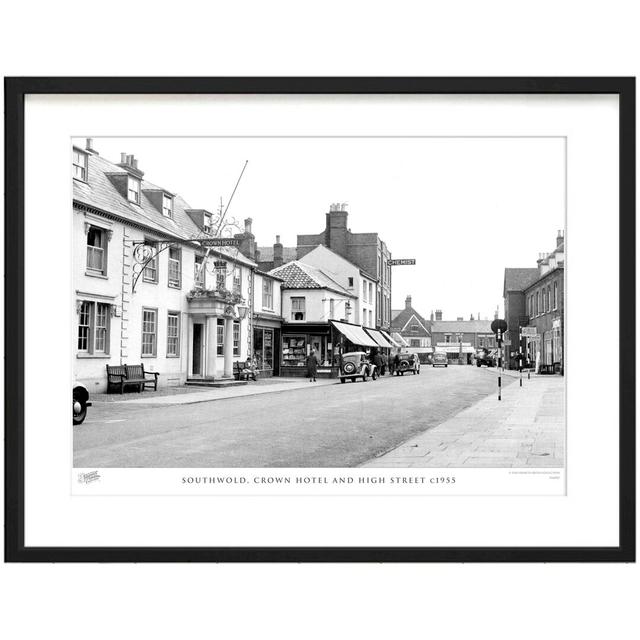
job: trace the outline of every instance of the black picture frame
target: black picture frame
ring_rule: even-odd
[[[411,77],[125,77],[25,77],[5,79],[5,561],[12,562],[629,562],[635,561],[635,138],[635,77],[467,77],[447,78]],[[24,536],[25,499],[24,482],[24,347],[25,343],[24,320],[24,184],[25,96],[31,94],[511,94],[615,94],[619,97],[620,309],[619,400],[619,545],[610,547],[214,547],[26,547]]]

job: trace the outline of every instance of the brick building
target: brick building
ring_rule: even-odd
[[[471,364],[473,356],[479,348],[493,349],[497,347],[495,336],[491,330],[491,321],[476,319],[472,315],[468,321],[460,317],[453,321],[442,320],[442,311],[437,310],[431,326],[431,339],[434,351],[446,352],[449,363]]]
[[[428,321],[412,307],[412,297],[408,295],[405,301],[405,307],[401,310],[394,310],[392,313],[392,331],[399,334],[411,349],[417,348],[431,351],[431,341],[430,322]]]
[[[390,251],[377,233],[354,233],[347,227],[348,213],[345,204],[332,204],[326,216],[325,230],[318,234],[303,234],[297,236],[297,259],[302,260],[304,256],[318,246],[323,245],[345,258],[371,276],[377,281],[375,296],[375,326],[389,331],[391,327],[391,292],[392,286],[391,267],[388,263],[391,257]]]
[[[540,364],[543,371],[564,373],[564,268],[565,256],[563,231],[558,231],[556,246],[552,252],[539,255],[536,269],[505,269],[505,283],[504,287],[505,315],[508,326],[505,342],[506,351],[509,355],[521,349],[527,361]],[[534,330],[535,335],[520,339],[521,327],[528,327]],[[517,368],[517,362],[513,357],[505,358],[506,365],[512,368]]]

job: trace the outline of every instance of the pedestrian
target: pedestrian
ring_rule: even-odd
[[[315,350],[311,349],[309,356],[307,358],[307,374],[311,382],[316,382],[317,369],[318,365],[318,360],[315,354]]]
[[[381,371],[381,376],[384,376],[386,372],[388,362],[388,358],[385,352],[384,354],[384,351],[381,355],[382,360]]]
[[[372,359],[373,363],[375,366],[377,371],[381,373],[382,367],[382,358],[379,351],[377,349]]]
[[[396,375],[399,375],[400,358],[399,353],[396,353],[393,359],[393,368]]]

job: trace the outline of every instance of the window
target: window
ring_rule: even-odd
[[[170,287],[179,288],[181,287],[181,249],[177,247],[169,247],[168,268],[168,284]]]
[[[87,269],[89,273],[106,275],[107,269],[107,234],[105,230],[94,226],[90,226],[87,233]]]
[[[226,268],[215,268],[216,284],[216,289],[219,290],[225,289],[226,281]]]
[[[163,194],[162,203],[162,212],[165,217],[173,218],[173,198],[167,194]]]
[[[551,286],[549,285],[547,289],[547,311],[551,311],[552,306],[551,295]]]
[[[363,279],[362,283],[363,297],[363,302],[367,303],[367,284]]]
[[[143,280],[146,282],[158,283],[158,259],[157,250],[155,244],[147,242],[145,243],[147,247],[150,247],[151,251],[152,257],[147,263],[143,273]]]
[[[224,320],[218,318],[217,323],[217,332],[216,351],[217,355],[224,355]]]
[[[142,356],[156,356],[157,332],[157,311],[153,309],[143,309],[142,326]]]
[[[482,348],[482,347],[486,346],[484,344],[484,338],[480,337],[479,339],[478,337],[478,347]]]
[[[415,333],[417,333],[419,330],[419,325],[415,324],[412,324],[410,330]]]
[[[129,201],[139,204],[140,202],[140,180],[134,177],[129,175],[127,185],[127,196]]]
[[[86,182],[87,180],[87,166],[88,158],[87,154],[77,149],[73,149],[73,177]]]
[[[168,312],[167,319],[167,357],[177,357],[180,353],[179,324],[179,314],[176,312]]]
[[[305,297],[291,297],[291,308],[292,320],[299,321],[304,321],[306,314],[306,301]]]
[[[266,309],[273,309],[273,281],[267,278],[263,278],[262,306]]]
[[[212,224],[212,219],[211,214],[207,213],[205,213],[204,218],[203,229],[205,233],[209,233],[211,232]]]
[[[553,287],[553,309],[555,310],[557,309],[558,301],[558,285],[557,281],[555,281]]]
[[[195,257],[194,272],[194,283],[197,288],[204,288],[205,284],[205,278],[204,257],[196,255]]]
[[[373,304],[374,301],[373,296],[373,287],[372,283],[369,283],[368,288],[368,299],[369,303]]]
[[[536,299],[535,304],[536,310],[536,315],[539,315],[540,313],[540,293],[539,291],[535,293]]]
[[[349,288],[352,288],[354,285],[354,278],[352,277],[348,277],[348,284]]]
[[[85,301],[81,301],[78,314],[78,340],[77,347],[78,351],[91,354],[109,354],[110,305],[108,304]]]
[[[234,266],[233,277],[233,292],[241,295],[241,268],[238,266]]]
[[[373,327],[373,315],[372,310],[369,310],[368,314],[369,316],[369,326],[372,327]]]
[[[240,356],[240,323],[233,321],[233,356]]]
[[[420,347],[420,339],[410,339],[410,347]]]
[[[451,334],[445,334],[444,337],[444,342],[447,343],[451,343]]]

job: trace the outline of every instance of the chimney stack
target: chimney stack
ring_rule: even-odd
[[[435,317],[436,321],[442,321],[443,312],[440,310],[436,309],[435,313]]]
[[[558,230],[557,239],[557,245],[555,246],[559,247],[564,241],[564,233],[562,230]]]
[[[127,156],[126,152],[121,152],[121,159],[120,164],[127,164]]]
[[[412,305],[412,296],[407,294],[405,302],[405,307],[406,309],[410,309]]]
[[[433,309],[430,314],[430,321],[433,322],[434,320],[434,314]]]
[[[247,234],[251,234],[252,232],[252,218],[246,218],[244,221],[245,229],[245,233]]]
[[[283,264],[283,246],[280,241],[280,237],[278,234],[276,237],[276,241],[273,246],[273,268],[277,268]]]

